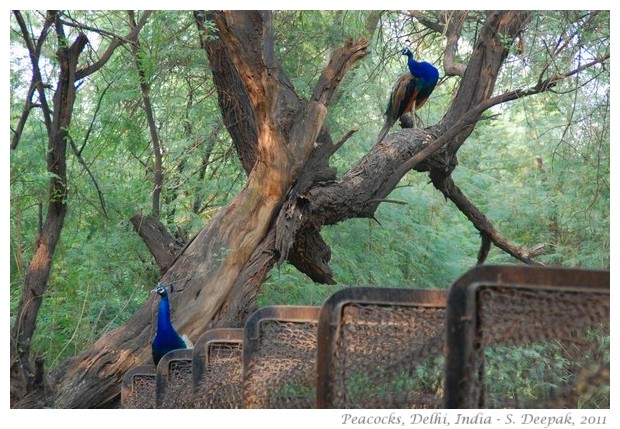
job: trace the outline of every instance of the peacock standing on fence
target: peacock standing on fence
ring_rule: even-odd
[[[152,355],[154,364],[157,365],[161,358],[167,353],[172,350],[191,348],[192,346],[189,340],[185,339],[179,335],[172,325],[170,315],[170,304],[168,294],[166,287],[162,285],[159,285],[152,291],[157,293],[160,297],[157,320],[157,331],[152,341]]]
[[[425,103],[433,91],[439,79],[439,71],[431,64],[427,62],[418,62],[413,58],[413,54],[409,48],[403,48],[402,53],[408,57],[408,71],[402,74],[393,86],[391,94],[385,114],[385,121],[377,140],[377,144],[383,140],[389,130],[394,124],[403,114],[420,109]]]

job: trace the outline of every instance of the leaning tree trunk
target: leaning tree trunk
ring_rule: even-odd
[[[229,12],[214,15],[223,47],[222,54],[230,58],[241,81],[251,107],[250,112],[256,129],[256,159],[243,189],[184,249],[163,277],[161,283],[178,282],[177,292],[171,295],[172,306],[177,310],[174,322],[179,331],[194,341],[211,325],[211,320],[226,300],[237,279],[255,250],[263,241],[288,192],[312,151],[325,118],[330,99],[344,75],[366,52],[367,42],[348,43],[336,52],[319,79],[310,101],[299,100],[274,57],[272,20],[269,12]],[[103,337],[78,357],[65,363],[57,372],[55,407],[92,407],[100,405],[118,395],[120,378],[129,367],[150,361],[149,341],[152,337],[155,299],[151,298],[129,322]]]
[[[318,282],[333,283],[329,262],[329,248],[320,235],[321,226],[356,217],[372,217],[377,207],[394,188],[402,176],[412,168],[423,171],[439,168],[449,171],[454,168],[456,152],[450,153],[446,147],[457,147],[466,139],[482,112],[472,112],[472,108],[490,97],[511,41],[529,17],[527,13],[513,12],[488,14],[470,62],[452,106],[440,124],[427,130],[405,130],[387,137],[337,181],[335,171],[329,167],[329,158],[345,140],[334,143],[322,126],[334,90],[349,68],[366,53],[366,41],[348,43],[334,54],[320,77],[310,100],[304,101],[297,96],[274,56],[272,25],[269,12],[226,12],[212,15],[220,34],[218,40],[204,43],[217,87],[224,120],[243,164],[249,174],[245,187],[180,253],[160,282],[177,284],[175,293],[171,294],[175,326],[194,341],[211,326],[238,326],[254,304],[254,297],[270,268],[287,260]],[[119,394],[121,377],[130,367],[150,362],[149,342],[153,335],[156,300],[152,296],[127,323],[103,337],[79,356],[64,363],[55,373],[55,407],[100,407]],[[199,25],[206,15],[199,13],[195,15]]]

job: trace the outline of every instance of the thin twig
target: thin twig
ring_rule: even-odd
[[[68,140],[73,151],[79,162],[90,177],[95,187],[101,206],[104,215],[107,219],[109,218],[106,209],[103,193],[100,188],[94,175],[91,171],[86,162],[83,158],[74,141],[72,137],[68,134]],[[84,145],[87,144],[85,140]]]

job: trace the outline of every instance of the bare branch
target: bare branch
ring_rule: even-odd
[[[544,45],[549,57],[541,69],[539,81],[542,80],[542,77],[546,72],[551,65],[551,64],[555,64],[555,60],[558,55],[562,52],[567,49],[575,37],[579,35],[582,30],[584,26],[586,26],[597,16],[599,11],[595,11],[587,16],[588,18],[585,23],[581,26],[575,27],[573,31],[559,39],[554,47],[550,50],[545,42]]]
[[[408,14],[413,17],[419,22],[426,27],[436,32],[444,34],[445,29],[445,22],[434,21],[428,18],[419,10],[408,10]]]
[[[353,128],[345,133],[333,146],[330,156],[334,153],[351,137],[360,129],[358,128]]]
[[[75,142],[69,134],[67,137],[73,152],[78,160],[80,164],[87,173],[91,179],[95,187],[100,203],[104,215],[108,220],[108,215],[106,209],[104,197],[102,192],[93,173],[91,171],[88,165],[82,156],[75,143]]]
[[[322,73],[315,87],[312,98],[317,101],[326,106],[328,105],[339,83],[350,68],[354,64],[362,58],[367,55],[368,42],[363,38],[355,42],[348,40],[343,47],[335,51],[332,56],[329,63]]]
[[[475,206],[469,200],[456,185],[450,176],[434,174],[432,170],[430,176],[433,184],[446,198],[450,199],[481,233],[482,239],[481,248],[478,257],[478,264],[482,264],[488,253],[489,241],[502,250],[519,260],[527,264],[534,265],[544,265],[533,259],[529,250],[515,245],[509,242],[502,234],[497,231],[493,225],[479,209]]]
[[[166,227],[156,218],[152,216],[146,216],[141,213],[137,213],[129,219],[135,230],[144,241],[159,267],[162,274],[166,272],[180,251],[183,246],[175,240]]]
[[[74,20],[67,20],[61,19],[60,22],[64,25],[70,27],[75,28],[81,31],[88,31],[99,34],[106,37],[113,39],[125,39],[124,42],[128,42],[132,39],[127,39],[123,36],[118,35],[115,33],[99,28],[94,27],[81,23],[77,22]]]
[[[15,10],[14,13],[22,34],[22,37],[28,49],[32,68],[32,78],[26,101],[11,143],[11,148],[15,149],[17,146],[30,111],[35,106],[32,103],[33,89],[36,88],[39,98],[39,104],[41,108],[45,125],[49,135],[52,126],[51,113],[45,94],[45,86],[42,81],[42,77],[39,65],[39,59],[42,46],[47,36],[49,30],[54,20],[54,15],[50,13],[45,20],[40,34],[35,45],[26,24],[20,11]]]
[[[448,18],[445,34],[447,40],[444,52],[444,69],[446,76],[463,76],[466,68],[466,64],[457,63],[455,58],[458,48],[458,43],[460,38],[463,25],[468,15],[467,12],[459,11],[455,11]]]
[[[393,180],[395,184],[403,177],[406,172],[412,169],[440,148],[459,134],[476,123],[483,112],[492,107],[500,104],[520,98],[544,92],[552,88],[562,80],[604,61],[610,57],[608,53],[596,59],[575,69],[563,74],[558,74],[529,88],[523,88],[511,91],[492,97],[481,102],[467,112],[449,129],[420,152],[416,153],[413,157],[393,173]],[[450,154],[455,154],[462,144],[462,142],[450,146]]]
[[[82,144],[78,151],[78,153],[80,156],[85,147],[94,127],[95,122],[101,107],[102,102],[105,95],[111,86],[113,82],[109,82],[105,88],[102,91],[100,95],[94,112],[90,123],[83,140]]]
[[[131,31],[129,40],[132,42],[131,46],[131,50],[137,70],[139,78],[139,83],[145,112],[150,133],[154,159],[153,176],[152,211],[154,217],[159,219],[160,213],[160,198],[164,180],[163,171],[162,149],[158,131],[155,122],[154,112],[150,97],[150,86],[147,80],[140,55],[140,44],[138,38],[137,26],[134,11],[128,11]]]
[[[477,259],[477,265],[483,265],[487,258],[491,248],[492,242],[487,234],[481,232],[481,243]]]
[[[27,94],[23,109],[13,134],[11,145],[12,150],[16,149],[22,134],[23,130],[28,118],[31,109],[36,106],[32,103],[32,98],[36,89],[37,85],[36,79],[33,75]]]
[[[118,37],[113,39],[110,43],[107,49],[98,61],[82,69],[77,70],[76,75],[76,81],[85,78],[101,68],[109,60],[116,49],[127,41],[135,38],[145,24],[152,12],[153,11],[145,11],[136,26],[132,28],[128,34],[121,38]]]

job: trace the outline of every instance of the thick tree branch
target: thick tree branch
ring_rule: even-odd
[[[464,76],[467,64],[457,63],[456,56],[458,49],[458,43],[460,38],[463,25],[468,16],[467,11],[453,11],[447,19],[448,20],[445,33],[446,41],[446,46],[444,50],[444,56],[443,63],[444,71],[446,76]]]
[[[446,149],[451,142],[465,140],[486,108],[481,104],[490,97],[497,77],[509,48],[504,42],[503,35],[513,36],[520,30],[529,17],[528,13],[513,12],[489,13],[466,74],[463,77],[459,91],[451,107],[440,124],[427,130],[404,130],[393,134],[377,145],[338,181],[316,183],[308,189],[291,194],[278,219],[279,232],[276,245],[281,258],[291,246],[291,238],[304,231],[319,231],[322,225],[335,223],[354,217],[372,218],[377,207],[396,186],[405,173],[413,169],[420,171],[431,171],[434,167],[449,172],[456,166],[456,159]],[[330,277],[323,277],[326,282]]]
[[[220,37],[213,37],[208,32],[205,24],[207,20],[214,20],[214,14],[206,11],[194,11],[194,17],[198,28],[201,45],[206,52],[218,97],[218,102],[225,126],[230,135],[242,166],[247,174],[252,170],[258,155],[258,133],[257,124],[247,90],[237,70],[223,41]]]
[[[361,39],[356,42],[350,40],[346,41],[345,45],[333,53],[327,66],[323,71],[314,89],[312,99],[326,106],[328,105],[338,85],[351,66],[362,58],[367,55],[368,41]]]
[[[136,213],[130,220],[135,230],[144,241],[147,247],[153,256],[157,264],[160,268],[160,272],[163,274],[168,270],[179,253],[183,246],[175,240],[164,225],[155,216],[145,216],[140,213]]]
[[[282,89],[287,93],[292,92],[280,87],[281,69],[273,51],[273,31],[271,14],[265,11],[250,11],[242,13],[232,11],[228,12],[217,12],[212,16],[233,64],[237,70],[246,89],[259,127],[264,126],[275,127],[276,116],[271,116],[278,111],[278,102],[282,96],[287,95],[279,93]],[[261,142],[259,137],[259,151]]]

